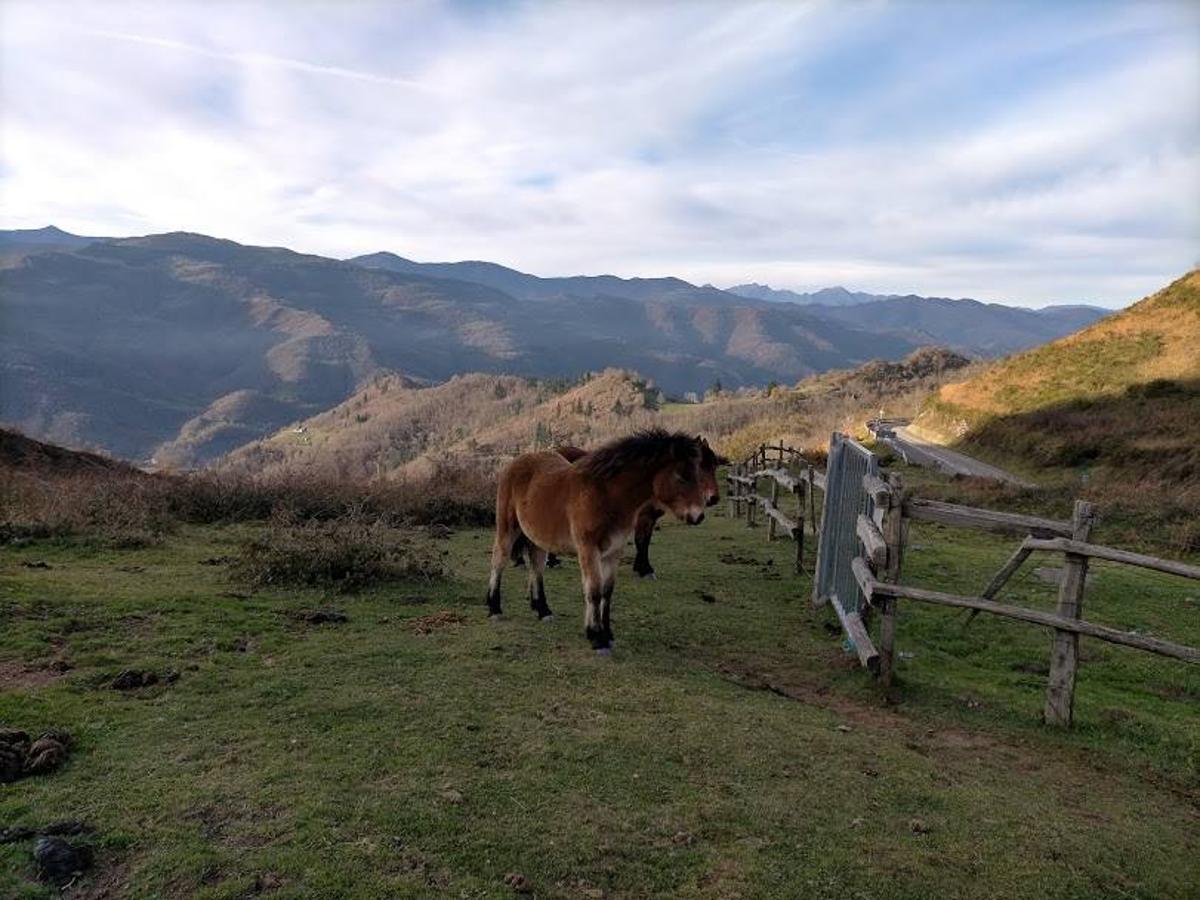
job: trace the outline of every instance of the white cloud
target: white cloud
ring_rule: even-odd
[[[1200,111],[1198,16],[1182,5],[1082,16],[1078,28],[1060,31],[1032,22],[1029,35],[974,33],[898,76],[855,43],[873,32],[908,41],[903,4],[525,4],[479,11],[438,4],[64,4],[9,1],[0,18],[0,198],[6,227],[54,224],[84,233],[138,233],[183,229],[338,256],[388,249],[421,259],[488,258],[540,273],[670,274],[723,284],[751,279],[804,289],[840,282],[861,289],[971,295],[1032,304],[1061,298],[1127,302],[1198,262],[1200,251]],[[983,90],[947,122],[937,103],[956,83],[1026,66],[1034,52],[1062,61],[1018,88]],[[1132,46],[1092,64],[1099,41]],[[912,127],[890,131],[881,125],[898,117]],[[843,51],[844,70],[827,59]]]

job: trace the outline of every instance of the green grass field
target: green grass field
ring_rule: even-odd
[[[0,787],[0,827],[82,818],[95,827],[98,866],[68,897],[513,897],[505,875],[521,873],[537,897],[1195,897],[1200,869],[1200,675],[1195,667],[1085,640],[1074,732],[1052,732],[1038,725],[1050,636],[1037,627],[980,618],[964,631],[961,613],[903,605],[899,625],[900,685],[886,698],[828,630],[833,614],[810,606],[810,580],[790,573],[791,548],[718,514],[699,528],[663,527],[651,551],[661,580],[640,583],[623,567],[614,602],[615,655],[597,659],[583,638],[578,574],[572,560],[547,575],[555,622],[536,623],[524,598],[524,571],[507,574],[507,620],[489,623],[482,604],[490,534],[464,529],[441,541],[451,578],[433,583],[397,583],[345,598],[312,591],[244,591],[222,566],[201,563],[231,553],[253,526],[181,530],[160,547],[117,552],[65,540],[3,550],[0,566],[0,725],[68,728],[78,741],[63,770]],[[1096,571],[1084,610],[1094,620],[1200,644],[1200,586],[1102,565]],[[904,580],[928,586],[977,591],[1012,548],[990,536],[913,527]],[[0,845],[0,897],[50,897],[33,879],[29,842]],[[118,693],[102,682],[126,667],[179,670],[176,683]],[[1049,607],[1055,590],[1026,571],[1004,599]],[[305,625],[290,614],[331,604],[349,617],[342,625]],[[60,675],[47,670],[54,659],[72,666]]]

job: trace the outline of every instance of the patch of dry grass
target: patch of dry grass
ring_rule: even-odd
[[[427,477],[398,480],[338,479],[334,476],[283,472],[261,477],[231,473],[212,473],[148,475],[131,470],[57,471],[32,468],[0,467],[0,539],[4,541],[85,534],[93,541],[115,548],[143,547],[158,543],[181,523],[203,524],[266,520],[278,515],[326,521],[364,515],[395,526],[435,524],[450,525],[484,525],[492,521],[495,488],[491,473],[451,462],[435,467]]]

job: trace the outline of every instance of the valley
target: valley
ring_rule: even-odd
[[[432,385],[465,373],[571,380],[613,367],[628,370],[671,398],[754,385],[791,384],[828,370],[852,368],[874,359],[897,360],[923,346],[939,344],[974,358],[994,356],[1065,334],[1097,309],[1054,314],[961,301],[898,297],[847,307],[768,302],[672,278],[538,277],[489,263],[420,264],[386,253],[344,261],[184,233],[117,239],[77,237],[53,228],[0,234],[0,420],[32,436],[155,465],[197,466],[346,401],[378,377]]]

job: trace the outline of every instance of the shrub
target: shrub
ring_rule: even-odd
[[[245,541],[231,566],[235,576],[251,585],[261,587],[293,586],[330,588],[345,592],[352,592],[380,582],[415,578],[430,579],[444,576],[444,570],[436,553],[410,533],[397,530],[381,519],[357,510],[334,520],[300,519],[293,513],[284,511],[273,516],[265,535]]]
[[[78,472],[57,476],[44,477],[28,471],[0,469],[0,535],[7,540],[54,537],[75,534],[86,534],[103,544],[117,548],[137,548],[159,543],[176,525],[158,484],[145,477],[122,472]]]
[[[492,521],[496,485],[492,474],[464,464],[441,464],[428,477],[400,481],[353,479],[293,472],[262,478],[224,473],[169,474],[149,475],[134,471],[96,471],[64,474],[30,469],[0,467],[0,542],[82,534],[116,548],[138,547],[157,542],[180,524],[214,524],[266,520],[283,511],[301,520],[330,521],[353,515],[367,515],[391,525],[486,525]]]

